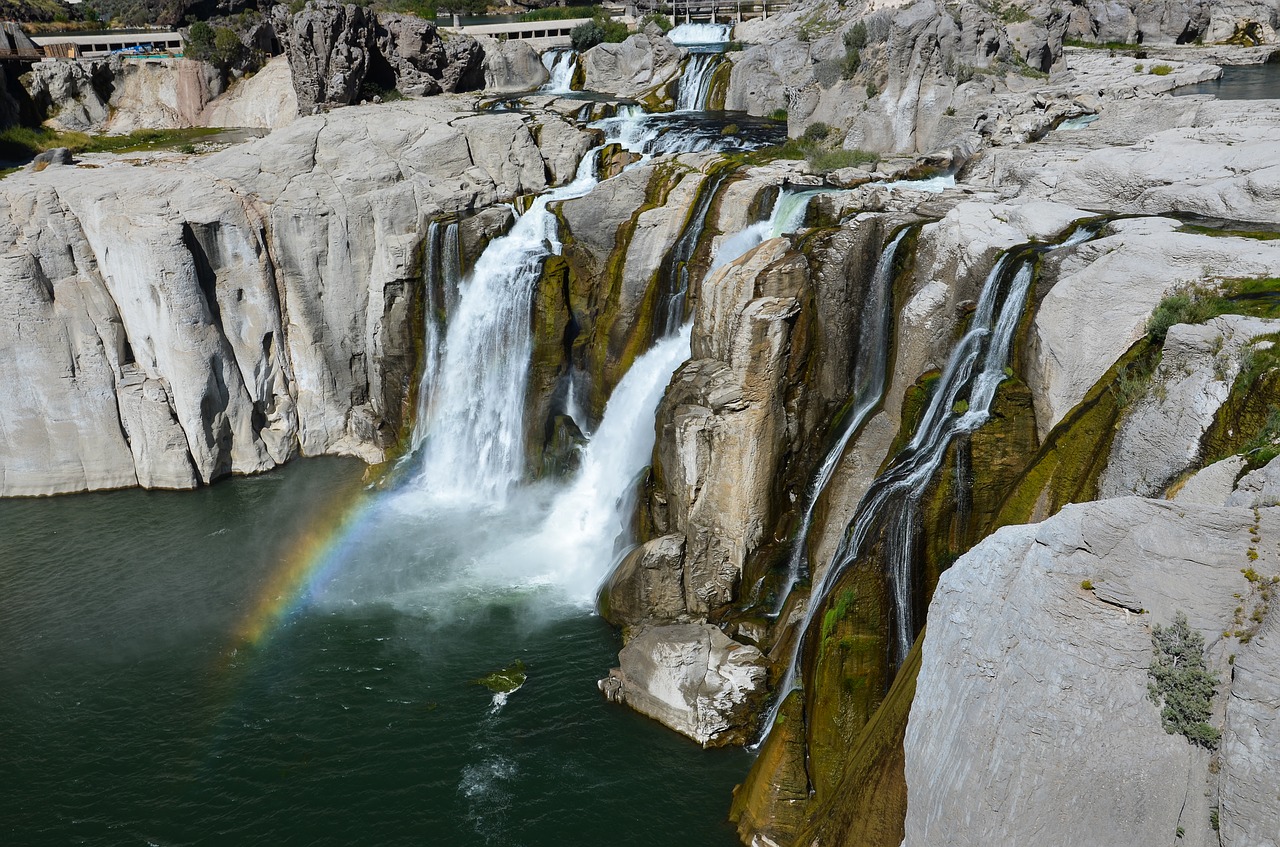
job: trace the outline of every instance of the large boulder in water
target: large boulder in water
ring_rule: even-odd
[[[495,93],[526,91],[534,89],[548,81],[550,76],[537,51],[525,40],[513,40],[501,41],[483,36],[477,39],[483,54],[484,89]]]
[[[608,699],[625,704],[708,747],[747,742],[754,730],[756,708],[767,678],[762,654],[755,648],[734,641],[713,625],[702,623],[652,627],[637,634],[619,654],[620,666],[598,684]]]

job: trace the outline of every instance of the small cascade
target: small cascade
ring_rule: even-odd
[[[617,143],[630,152],[646,157],[693,152],[748,150],[782,142],[785,136],[782,127],[774,122],[762,122],[743,116],[706,115],[680,112],[648,114],[637,104],[620,104],[614,116],[593,122],[590,126],[604,131],[612,143]],[[723,131],[732,123],[738,126],[738,131],[728,134]]]
[[[424,445],[420,483],[443,499],[501,503],[508,489],[523,473],[523,413],[530,351],[529,300],[547,255],[559,252],[555,217],[547,210],[548,203],[585,195],[597,184],[595,165],[597,150],[585,156],[574,182],[537,197],[507,234],[490,242],[463,283],[458,301],[450,316],[429,414],[419,419],[413,442]]]
[[[677,45],[684,46],[722,44],[728,42],[733,28],[731,24],[705,23],[696,23],[690,22],[676,26],[667,33],[667,38]]]
[[[675,111],[681,112],[707,111],[713,78],[717,68],[725,60],[723,54],[716,52],[692,52],[686,60],[677,84],[677,92],[675,100]]]
[[[461,275],[457,221],[443,224],[433,221],[429,225],[425,242],[422,270],[424,294],[423,321],[424,325],[422,373],[419,384],[416,421],[425,421],[430,417],[435,389],[440,377],[440,361],[446,326],[446,319],[456,304],[458,287]],[[424,430],[415,426],[411,441],[414,450],[421,446]]]
[[[1017,249],[1003,253],[986,278],[968,332],[956,343],[913,438],[893,459],[864,495],[826,572],[813,587],[788,666],[760,738],[768,737],[783,700],[796,686],[800,658],[808,632],[831,589],[850,566],[862,556],[877,530],[883,532],[885,568],[890,587],[892,614],[892,660],[897,667],[909,652],[917,631],[914,612],[914,554],[919,531],[919,502],[954,437],[973,432],[986,422],[997,389],[1006,376],[1004,372],[1033,277],[1036,253],[1080,243],[1096,234],[1094,229],[1080,227],[1061,244]]]
[[[867,289],[861,313],[853,378],[853,407],[837,440],[822,462],[809,490],[802,520],[794,540],[788,562],[788,572],[773,612],[778,615],[789,593],[807,569],[807,544],[815,509],[849,443],[871,412],[881,401],[885,387],[893,319],[892,299],[895,262],[899,246],[910,228],[903,228],[884,249],[878,261]]]
[[[800,189],[784,186],[779,191],[768,218],[751,225],[724,239],[718,247],[711,266],[713,271],[739,258],[764,241],[797,231],[803,224],[809,201],[815,196],[830,190],[809,188]]]
[[[683,323],[690,278],[689,264],[704,232],[709,211],[716,195],[728,172],[721,172],[708,179],[702,187],[689,220],[674,245],[664,266],[662,278],[668,287],[663,293],[655,314],[654,332],[657,337],[666,337]]]
[[[553,94],[567,94],[572,92],[572,81],[578,58],[577,51],[567,48],[552,48],[541,55],[542,63],[549,73],[550,79],[538,91],[542,93]]]

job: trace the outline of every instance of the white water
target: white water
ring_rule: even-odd
[[[872,275],[860,315],[858,345],[855,363],[852,394],[854,406],[837,441],[824,459],[809,490],[804,514],[789,556],[787,578],[780,591],[774,613],[778,614],[805,567],[807,555],[807,543],[815,509],[851,439],[860,429],[867,416],[879,404],[884,391],[890,343],[889,335],[892,322],[892,289],[894,261],[900,244],[908,230],[904,228],[883,250]]]
[[[726,24],[702,23],[690,23],[679,24],[667,33],[667,38],[677,45],[703,45],[723,43],[728,42],[732,31],[732,25]]]
[[[419,421],[414,441],[423,445],[423,466],[418,482],[441,501],[499,505],[523,472],[523,415],[531,342],[529,322],[530,297],[546,256],[559,251],[555,217],[547,209],[548,202],[584,196],[597,184],[594,150],[584,158],[574,182],[539,196],[506,235],[491,241],[463,283],[456,311],[450,316],[430,414]]]
[[[795,189],[783,186],[776,198],[769,217],[763,221],[759,221],[723,239],[717,246],[710,270],[713,271],[736,260],[766,240],[795,232],[802,226],[810,199],[816,195],[825,192],[829,189]]]
[[[541,59],[550,76],[550,80],[539,89],[542,93],[555,94],[566,94],[572,91],[571,85],[574,72],[576,68],[578,55],[576,51],[571,49],[557,48],[543,52]]]
[[[693,52],[688,56],[678,82],[675,108],[677,112],[705,111],[708,107],[712,82],[717,68],[725,60],[722,53]]]
[[[432,413],[435,393],[440,377],[440,363],[445,331],[444,316],[449,314],[456,299],[461,275],[457,222],[451,222],[445,225],[442,233],[440,224],[433,221],[429,226],[423,263],[424,299],[424,341],[422,374],[419,385],[416,421],[428,420]],[[423,428],[415,427],[411,440],[412,447],[415,451],[421,446],[425,432]]]
[[[909,180],[896,180],[880,181],[868,183],[869,186],[883,187],[890,190],[910,190],[931,193],[940,193],[945,190],[956,186],[955,174],[944,174],[923,179]]]
[[[1100,115],[1096,114],[1087,114],[1063,120],[1056,128],[1058,130],[1071,131],[1084,129],[1099,119]]]

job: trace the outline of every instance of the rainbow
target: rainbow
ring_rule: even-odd
[[[235,630],[235,643],[242,645],[259,645],[268,639],[291,614],[303,607],[348,558],[348,554],[359,542],[378,497],[366,491],[363,485],[351,486],[339,486],[329,501],[313,511],[311,517],[286,545],[286,552],[249,605],[248,611]]]

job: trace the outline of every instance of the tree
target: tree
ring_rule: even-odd
[[[1149,698],[1159,706],[1163,700],[1162,722],[1166,732],[1183,734],[1191,743],[1213,750],[1218,744],[1221,732],[1207,723],[1212,713],[1212,700],[1218,684],[1218,678],[1207,670],[1204,659],[1204,639],[1200,632],[1191,628],[1185,614],[1179,610],[1172,625],[1167,627],[1154,626],[1152,636],[1154,657],[1149,672],[1154,681],[1149,686]]]

